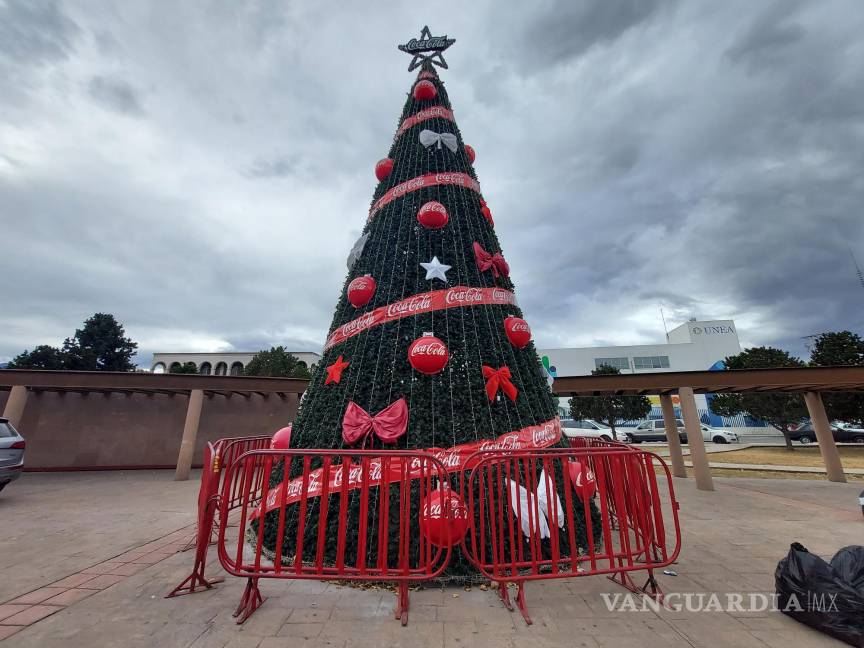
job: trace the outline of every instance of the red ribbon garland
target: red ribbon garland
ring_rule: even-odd
[[[324,349],[327,350],[362,332],[386,323],[414,315],[457,307],[495,304],[504,305],[516,304],[515,294],[502,288],[485,288],[460,286],[418,294],[388,305],[382,306],[336,328],[328,337]]]
[[[493,274],[493,278],[498,278],[500,274],[505,277],[509,277],[509,266],[499,251],[493,254],[491,254],[484,249],[476,240],[473,244],[477,266],[482,273],[491,268]]]
[[[397,137],[410,128],[417,124],[429,119],[437,117],[453,121],[454,117],[452,111],[440,106],[434,106],[420,111],[414,115],[406,118],[402,123],[396,133]]]
[[[494,400],[499,388],[510,400],[515,402],[518,394],[518,389],[511,383],[511,373],[509,368],[505,365],[501,366],[498,370],[484,364],[482,368],[484,378],[487,380],[486,385],[486,392],[490,401]]]
[[[384,443],[394,443],[400,437],[406,433],[408,422],[408,406],[404,398],[400,398],[373,417],[355,402],[350,401],[343,418],[343,439],[347,445],[353,445],[362,438],[364,447],[370,435],[374,434]]]
[[[385,205],[404,195],[427,187],[443,185],[457,185],[466,187],[480,194],[480,184],[467,174],[456,172],[442,172],[425,174],[399,184],[388,191],[376,201],[369,213],[367,220],[371,220]]]

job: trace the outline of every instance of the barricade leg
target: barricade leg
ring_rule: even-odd
[[[637,594],[642,594],[650,597],[662,603],[664,595],[663,591],[655,577],[652,569],[647,569],[648,576],[644,585],[640,587],[633,580],[629,573],[625,571],[617,572],[607,577],[612,581]]]
[[[532,625],[532,621],[528,613],[525,599],[524,586],[526,581],[518,581],[518,592],[516,600],[519,609],[527,625]]]
[[[513,606],[509,596],[508,582],[503,581],[499,583],[498,592],[501,599],[502,603],[509,611],[513,611]]]
[[[242,624],[261,606],[266,599],[262,596],[258,587],[258,578],[250,577],[247,580],[247,584],[238,606],[232,616],[237,618],[236,624]]]
[[[196,549],[195,562],[191,574],[170,592],[164,598],[170,598],[182,595],[194,593],[203,589],[211,589],[216,584],[223,581],[222,577],[207,579],[204,574],[208,547],[211,541],[211,531],[206,527],[212,527],[215,510],[215,503],[209,502],[206,507],[202,522],[200,523],[196,533]]]
[[[400,581],[397,596],[397,604],[395,614],[395,618],[401,621],[401,626],[406,626],[408,621],[409,599],[409,590],[407,581]]]

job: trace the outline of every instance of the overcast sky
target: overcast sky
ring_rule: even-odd
[[[373,164],[387,153],[410,82],[409,57],[395,49],[428,23],[433,34],[457,38],[445,56],[451,68],[442,72],[463,137],[478,151],[475,165],[517,288],[517,296],[541,348],[662,342],[661,305],[671,328],[691,317],[736,320],[742,345],[771,344],[804,354],[804,335],[848,328],[864,334],[864,290],[856,277],[850,249],[864,266],[864,4],[859,0],[802,2],[597,0],[502,4],[498,2],[373,3],[321,2],[128,2],[0,0],[0,363],[37,344],[58,344],[93,312],[113,312],[140,346],[139,363],[148,366],[152,351],[254,350],[279,343],[298,350],[320,350],[346,273],[345,257],[362,227],[375,186]]]

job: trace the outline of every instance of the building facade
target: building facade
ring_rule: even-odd
[[[154,353],[151,365],[151,373],[164,373],[169,372],[172,366],[193,362],[196,366],[199,374],[206,375],[242,375],[246,366],[254,356],[255,352],[184,353]],[[318,362],[321,357],[319,353],[300,351],[288,351],[309,368]]]

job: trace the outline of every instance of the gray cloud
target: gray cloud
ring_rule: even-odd
[[[138,94],[132,86],[124,80],[103,76],[94,76],[89,82],[87,88],[91,97],[103,106],[116,112],[133,116],[142,116],[144,111]]]
[[[446,56],[452,69],[442,72],[464,137],[478,152],[476,167],[523,306],[541,347],[662,341],[661,306],[671,327],[690,317],[735,318],[744,343],[778,345],[803,354],[806,334],[847,328],[864,332],[864,307],[848,248],[864,263],[864,180],[864,61],[859,55],[864,9],[845,1],[763,5],[740,0],[726,3],[598,2],[513,6],[505,18],[492,1],[441,8],[450,23],[429,26],[458,39]],[[255,349],[280,344],[313,351],[321,346],[344,278],[344,260],[364,221],[374,186],[373,164],[387,151],[412,76],[395,44],[420,33],[412,7],[310,6],[249,2],[199,7],[155,2],[117,5],[5,3],[1,30],[43,35],[0,46],[0,75],[16,74],[10,110],[0,113],[0,227],[4,233],[0,286],[6,306],[0,314],[0,361],[39,343],[57,344],[94,311],[114,312],[141,346],[142,365],[155,350]],[[144,110],[139,89],[146,89],[146,119],[128,120]]]

